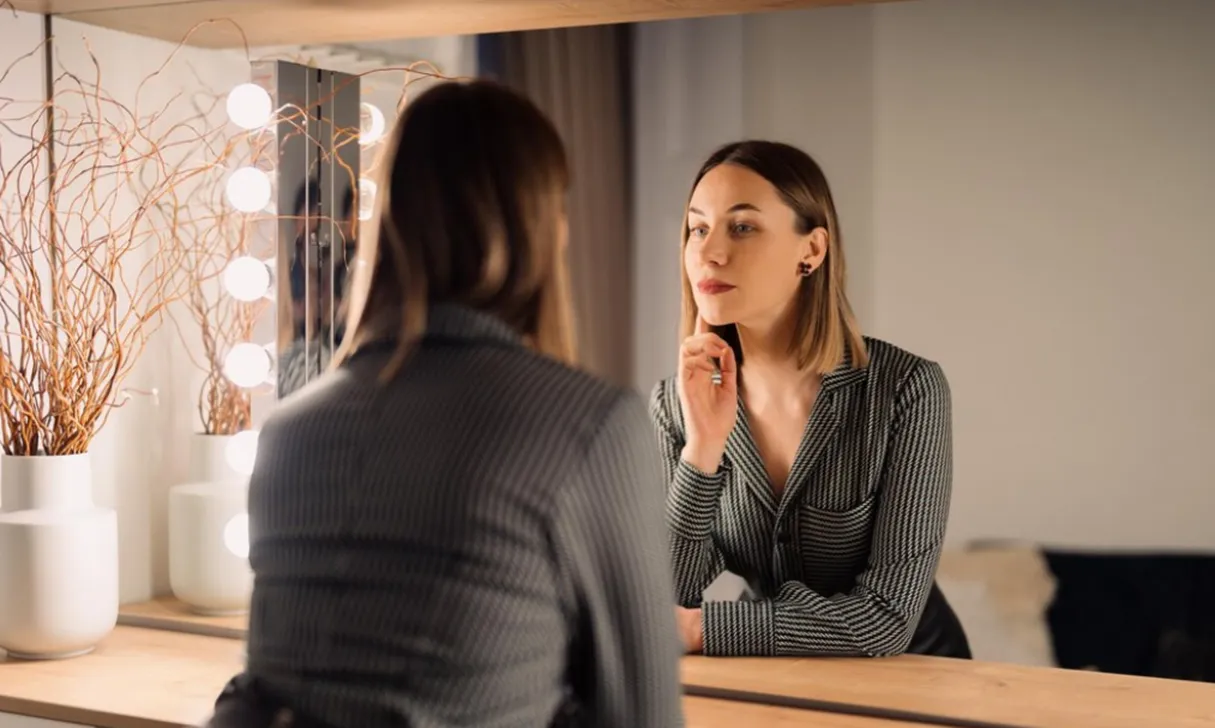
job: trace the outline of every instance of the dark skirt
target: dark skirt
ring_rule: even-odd
[[[972,655],[966,635],[960,621],[935,582],[934,582],[918,625],[907,653],[915,654],[964,659],[971,659]]]

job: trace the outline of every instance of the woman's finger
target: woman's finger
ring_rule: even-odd
[[[702,371],[710,374],[717,371],[717,366],[710,358],[703,356],[687,357],[682,361],[682,369],[687,373]]]
[[[714,334],[689,337],[681,344],[681,353],[685,356],[694,356],[706,353],[716,356],[722,355],[729,346],[724,340]]]

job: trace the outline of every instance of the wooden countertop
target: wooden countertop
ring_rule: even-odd
[[[687,657],[682,664],[683,685],[745,691],[927,714],[961,720],[1041,728],[1215,728],[1215,684],[1154,679],[1092,672],[913,656],[882,659],[717,658]]]
[[[722,688],[930,714],[963,720],[1049,728],[1215,728],[1215,685],[911,656],[877,660],[684,658],[684,684],[693,688]],[[199,723],[207,717],[218,693],[243,662],[243,642],[229,638],[120,626],[93,654],[69,660],[42,662],[0,661],[0,711],[101,728],[179,728]],[[911,728],[912,723],[690,696],[684,700],[689,728],[734,728],[745,725],[829,728]]]
[[[220,637],[120,626],[93,654],[68,660],[40,662],[0,661],[0,713],[10,713],[101,728],[180,728],[199,724],[209,716],[213,703],[225,683],[240,669],[244,642]],[[914,728],[907,724],[689,696],[685,701],[688,728],[737,728],[741,726],[840,728]]]

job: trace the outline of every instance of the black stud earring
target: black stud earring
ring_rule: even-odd
[[[802,277],[806,277],[810,276],[814,269],[811,265],[803,261],[798,263],[798,275]]]

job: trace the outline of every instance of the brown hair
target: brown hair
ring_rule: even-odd
[[[694,179],[689,197],[706,174],[719,165],[732,164],[751,170],[773,185],[782,199],[796,213],[796,232],[803,236],[818,228],[824,228],[828,237],[827,253],[822,266],[801,282],[797,295],[795,328],[790,343],[790,353],[796,355],[798,366],[824,374],[833,371],[847,358],[854,369],[868,366],[868,354],[861,332],[845,293],[845,260],[837,214],[828,183],[819,165],[803,151],[783,143],[751,140],[732,143],[721,147],[708,158]],[[694,334],[698,311],[682,256],[688,241],[689,231],[685,220],[682,231],[681,255],[682,301],[681,339]],[[712,329],[733,347],[741,364],[742,354],[736,327],[732,324]]]
[[[430,304],[457,303],[492,314],[514,328],[538,351],[572,365],[574,346],[561,224],[569,178],[564,146],[553,124],[530,100],[490,81],[440,83],[410,102],[396,126],[386,153],[389,161],[378,185],[378,207],[371,234],[361,236],[348,304],[347,333],[334,364],[339,364],[366,342],[395,337],[397,350],[382,376],[393,377],[426,329]]]

